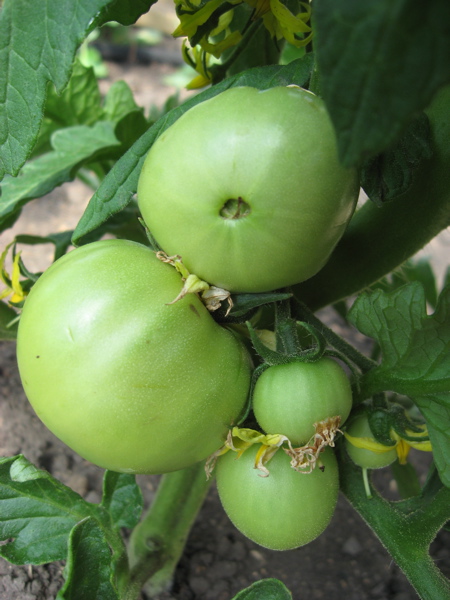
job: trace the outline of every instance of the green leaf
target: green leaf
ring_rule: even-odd
[[[102,100],[96,77],[92,68],[86,68],[78,60],[74,64],[72,73],[68,85],[61,94],[57,94],[50,85],[45,106],[45,116],[62,126],[81,125],[92,125],[103,117],[103,110],[101,107]],[[107,117],[105,120],[114,120]]]
[[[292,600],[292,595],[286,586],[280,581],[276,579],[264,579],[256,582],[247,588],[239,592],[232,600]]]
[[[104,108],[104,118],[116,123],[115,134],[122,144],[123,153],[149,128],[151,124],[145,117],[143,108],[139,107],[135,101],[131,90],[126,82],[122,81],[117,81],[111,87],[105,99]]]
[[[11,323],[17,318],[18,314],[4,302],[0,302],[0,340],[13,340],[17,338],[17,333],[18,321],[15,321],[13,325]]]
[[[22,234],[15,237],[15,242],[19,244],[35,245],[52,243],[55,247],[54,260],[55,261],[67,252],[67,250],[71,244],[71,239],[72,231],[66,231],[44,236],[37,236]]]
[[[114,527],[118,528],[125,527],[132,529],[136,526],[139,521],[142,512],[143,504],[143,499],[141,489],[136,483],[135,476],[106,470],[103,482],[103,497],[101,506],[107,510],[111,517]]]
[[[105,121],[97,123],[91,127],[81,125],[59,130],[53,134],[52,141],[53,151],[40,156],[26,164],[17,177],[7,176],[2,183],[2,195],[0,199],[0,227],[27,202],[44,195],[63,183],[72,179],[81,165],[95,159],[100,151],[111,151],[120,145],[114,134],[113,124]]]
[[[0,556],[15,564],[42,564],[67,558],[69,534],[75,526],[88,518],[96,523],[96,527],[101,529],[109,547],[108,552],[117,565],[126,550],[118,528],[127,523],[134,523],[139,512],[142,500],[128,476],[114,475],[109,483],[105,506],[88,503],[83,498],[54,478],[47,472],[37,468],[21,455],[13,457],[0,459],[0,540],[7,543],[0,545]],[[124,516],[126,502],[129,514]]]
[[[370,199],[379,205],[383,203],[394,199],[408,190],[412,183],[416,168],[422,160],[431,158],[432,154],[429,123],[426,115],[422,112],[422,116],[413,121],[405,132],[397,142],[383,153],[367,161],[363,166],[361,177],[361,185]]]
[[[418,496],[421,492],[420,482],[413,466],[409,463],[401,464],[396,460],[390,467],[397,485],[398,491],[402,499]]]
[[[312,67],[312,55],[308,55],[285,66],[277,65],[252,69],[241,74],[227,79],[190,99],[182,105],[171,110],[146,131],[120,159],[107,175],[99,188],[92,198],[86,210],[76,228],[73,239],[74,243],[78,245],[83,237],[98,227],[110,217],[124,208],[131,200],[136,191],[139,177],[145,157],[157,137],[191,107],[232,87],[248,85],[261,89],[265,89],[281,85],[296,84],[303,87],[309,79]]]
[[[37,469],[22,456],[0,459],[0,540],[9,542],[0,546],[0,555],[14,564],[42,564],[66,558],[67,542],[70,531],[78,522],[90,514],[89,506],[79,495],[53,478],[46,472]]]
[[[48,0],[42,3],[31,0],[4,0],[0,16],[0,93],[0,180],[7,173],[15,175],[26,160],[39,133],[48,81],[53,82],[58,94],[63,90],[69,79],[76,50],[82,40],[100,19],[113,18],[125,12],[127,6],[116,7],[117,2],[109,0]],[[137,12],[149,6],[149,2],[136,2]]]
[[[370,287],[372,290],[379,289],[389,292],[399,288],[409,282],[419,281],[424,288],[426,301],[432,308],[436,307],[438,294],[437,289],[436,278],[429,260],[426,256],[419,259],[409,259],[397,270],[378,281]]]
[[[113,581],[112,554],[103,532],[93,519],[86,519],[75,526],[70,535],[68,556],[64,574],[66,580],[64,585],[57,596],[57,600],[119,600],[119,595]]]
[[[124,116],[133,111],[137,110],[144,111],[135,102],[132,91],[125,81],[120,80],[113,83],[108,92],[105,98],[104,107],[105,119],[116,122],[120,121]]]
[[[428,302],[433,309],[436,306],[438,298],[436,279],[432,267],[428,258],[425,257],[420,259],[407,261],[402,267],[403,272],[408,281],[417,281],[421,283],[424,289],[426,301]]]
[[[361,379],[361,391],[363,398],[387,390],[406,395],[414,399],[427,422],[429,434],[433,449],[433,455],[441,477],[444,484],[450,487],[450,287],[446,287],[441,294],[434,315],[427,316],[424,288],[418,283],[410,283],[388,294],[381,290],[365,293],[358,298],[349,313],[349,319],[362,333],[378,341],[382,354],[382,363],[368,372]]]
[[[138,109],[127,113],[117,123],[114,131],[117,138],[121,143],[121,154],[130,148],[136,141],[140,137],[148,130],[151,124],[146,119],[142,110]]]
[[[381,347],[383,358],[381,365],[369,371],[363,379],[370,383],[372,393],[388,390],[409,396],[440,393],[450,391],[450,287],[445,288],[440,296],[437,308],[433,315],[427,316],[424,289],[419,283],[410,283],[388,294],[380,290],[362,294],[356,301],[349,313],[349,320],[364,334],[377,340]]]
[[[314,4],[315,45],[323,95],[337,131],[340,156],[346,166],[359,164],[368,158],[380,153],[392,143],[415,115],[428,105],[437,89],[450,80],[450,38],[448,24],[450,20],[450,3],[446,0],[421,3],[413,0],[322,0]]]
[[[445,393],[436,395],[420,396],[415,397],[416,402],[427,422],[429,435],[433,451],[433,457],[441,479],[444,484],[450,488],[450,393]]]
[[[105,23],[111,21],[115,21],[123,25],[132,25],[143,14],[147,12],[156,1],[157,0],[109,0],[109,3],[104,3],[105,7],[96,20],[96,26],[100,26]]]

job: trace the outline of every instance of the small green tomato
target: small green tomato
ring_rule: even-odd
[[[397,452],[395,447],[384,446],[376,442],[372,433],[367,416],[363,414],[354,418],[346,429],[346,433],[345,447],[350,457],[354,463],[364,469],[375,469],[387,467],[397,459]],[[366,444],[369,447],[359,447],[360,443],[362,445]],[[369,448],[378,448],[378,451]]]
[[[346,374],[336,361],[326,356],[315,362],[307,363],[294,362],[283,365],[270,366],[258,379],[253,392],[253,408],[256,419],[266,433],[279,433],[287,436],[294,445],[306,444],[315,432],[314,423],[333,417],[339,416],[341,425],[348,418],[352,405],[352,395],[350,383]]]
[[[235,452],[229,451],[218,459],[216,467],[217,487],[223,507],[233,524],[247,537],[261,546],[274,550],[287,550],[303,546],[316,538],[325,530],[333,515],[338,497],[339,483],[337,462],[333,451],[328,448],[320,456],[321,469],[318,465],[310,474],[300,473],[291,468],[290,459],[283,450],[279,449],[266,465],[270,476],[262,477],[260,471],[254,468],[255,457],[258,447],[254,446],[245,451],[238,460]]]

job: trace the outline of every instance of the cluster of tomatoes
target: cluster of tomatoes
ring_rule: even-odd
[[[100,241],[74,249],[55,263],[37,281],[25,303],[18,332],[18,362],[24,389],[36,412],[51,431],[82,456],[101,467],[128,473],[164,473],[181,469],[207,458],[224,444],[230,427],[237,425],[248,401],[252,366],[244,346],[234,332],[217,324],[196,294],[188,294],[172,304],[183,284],[180,274],[145,245],[118,239]],[[295,284],[312,276],[325,264],[354,211],[358,190],[357,173],[339,165],[334,131],[321,99],[297,87],[278,87],[263,91],[245,87],[233,88],[193,107],[160,135],[147,156],[138,185],[139,204],[145,223],[166,255],[181,255],[185,267],[205,282],[231,292],[264,292]],[[253,446],[238,459],[232,451],[218,459],[217,478],[221,499],[230,517],[244,533],[264,546],[281,549],[299,546],[319,535],[331,518],[337,498],[338,480],[336,461],[330,448],[321,454],[319,468],[306,475],[290,468],[288,455],[280,449],[270,460],[270,477],[261,477],[253,468],[257,448]],[[257,381],[253,399],[253,410],[263,431],[286,435],[293,444],[306,444],[314,432],[314,422],[338,415],[345,419],[351,408],[350,386],[342,369],[332,360],[324,357],[314,364],[296,363],[268,368]]]

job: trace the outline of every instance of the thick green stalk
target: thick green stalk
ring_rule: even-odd
[[[129,555],[131,573],[128,598],[135,598],[136,591],[140,591],[147,581],[146,590],[151,594],[158,594],[170,585],[174,571],[183,551],[189,533],[210,485],[206,478],[203,461],[189,468],[164,475],[150,509],[138,526],[134,529],[130,540]]]
[[[340,473],[342,490],[354,507],[375,533],[414,587],[422,600],[450,600],[450,583],[436,566],[429,554],[429,545],[448,518],[449,490],[444,487],[431,504],[425,504],[425,511],[420,497],[398,503],[388,502],[375,492],[368,499],[364,486],[361,471],[348,460],[341,451]]]
[[[366,202],[364,206],[356,212],[347,230],[328,263],[318,274],[309,280],[294,287],[294,294],[314,310],[356,293],[375,282],[401,265],[450,224],[450,87],[446,86],[439,92],[427,111],[432,131],[434,154],[431,159],[423,162],[417,171],[411,188],[403,195],[379,208],[371,202]]]

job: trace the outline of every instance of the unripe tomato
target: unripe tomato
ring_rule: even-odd
[[[145,160],[138,186],[138,200],[143,219],[166,254],[180,254],[188,270],[210,283],[234,292],[263,292],[302,281],[314,275],[326,262],[345,229],[354,209],[358,193],[357,171],[343,168],[338,160],[334,130],[323,102],[312,93],[296,87],[278,87],[263,91],[247,87],[230,89],[191,108],[157,139]]]
[[[346,374],[336,361],[328,357],[323,357],[317,361],[309,363],[293,362],[283,365],[270,366],[258,379],[253,391],[253,411],[260,426],[266,433],[279,433],[287,436],[293,444],[305,444],[315,433],[314,423],[336,416],[340,416],[342,425],[349,415],[352,405],[352,395],[350,383]]]
[[[249,385],[250,367],[245,350],[233,334],[216,324],[196,295],[190,295],[172,305],[166,305],[177,296],[182,286],[181,278],[174,268],[159,261],[150,249],[137,243],[121,240],[107,240],[80,247],[60,259],[43,274],[32,289],[25,303],[18,331],[17,351],[20,374],[25,391],[37,414],[52,432],[83,457],[104,468],[131,473],[160,473],[181,469],[205,458],[223,444],[230,424],[235,423],[246,401]]]
[[[317,467],[309,474],[300,473],[291,468],[289,458],[280,448],[266,465],[270,473],[268,477],[261,477],[259,471],[254,468],[255,457],[258,447],[249,448],[238,460],[235,452],[228,452],[218,459],[216,467],[217,487],[222,504],[228,516],[235,526],[247,537],[260,545],[273,550],[288,550],[304,545],[318,537],[329,524],[335,509],[339,488],[338,465],[333,451],[328,448],[320,455],[323,471]]]
[[[369,449],[364,448],[360,448],[354,445],[346,438],[345,443],[346,450],[354,463],[362,468],[371,469],[375,469],[387,467],[397,459],[397,453],[395,447],[390,447],[386,446],[384,452],[375,452]],[[350,434],[353,438],[368,438],[375,442],[373,434],[371,430],[367,416],[362,414],[353,419],[346,429],[346,433]]]

